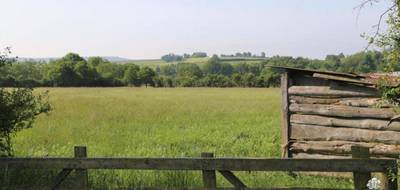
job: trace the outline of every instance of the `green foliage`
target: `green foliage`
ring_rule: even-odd
[[[58,60],[47,63],[28,61],[21,62],[0,68],[0,86],[6,86],[10,87],[21,86],[124,86],[135,86],[148,85],[156,87],[233,87],[267,87],[279,85],[279,73],[269,68],[269,66],[283,66],[319,70],[327,70],[345,72],[365,73],[369,72],[384,71],[386,63],[383,53],[376,51],[368,51],[346,56],[342,54],[336,55],[327,55],[325,60],[308,59],[300,57],[278,56],[271,57],[258,60],[255,58],[247,58],[234,61],[230,58],[214,56],[210,58],[188,58],[183,62],[173,63],[152,67],[141,66],[131,63],[112,63],[99,57],[91,57],[87,60],[74,53],[70,53]]]
[[[384,66],[384,70],[387,72],[400,71],[400,0],[394,0],[391,8],[387,10],[388,17],[386,21],[388,27],[384,32],[377,30],[374,36],[370,36],[364,35],[371,45],[373,44],[383,49],[386,64]],[[387,82],[393,79],[389,79],[385,77],[382,77],[378,87],[382,90],[382,97],[386,100],[399,106],[400,100],[399,101],[400,93],[400,87],[388,87]],[[378,30],[380,25],[382,23],[378,23]]]
[[[9,89],[0,88],[0,156],[11,156],[12,154],[11,135],[24,129],[32,127],[32,124],[37,115],[50,111],[50,105],[47,100],[47,93],[43,93],[37,96],[33,95],[33,90],[30,88],[19,88],[8,90]],[[9,62],[8,57],[8,53],[4,54],[5,55],[0,54],[0,67],[5,65]]]
[[[1,123],[0,128],[0,156],[10,156],[12,152],[11,139],[11,135],[24,129],[32,127],[32,124],[37,115],[42,113],[46,113],[50,111],[50,105],[47,100],[47,93],[43,93],[37,96],[34,95],[32,89],[28,88],[18,88],[13,90],[0,89],[0,119]]]
[[[130,85],[136,86],[140,86],[141,84],[141,80],[139,74],[140,68],[136,65],[131,64],[129,65],[128,65],[126,70],[125,71],[124,76],[124,80],[125,84]]]
[[[172,53],[165,55],[160,58],[166,62],[171,62],[182,61],[183,59],[183,57],[179,55],[176,55]]]
[[[156,73],[151,68],[147,67],[142,67],[144,68],[141,68],[139,72],[139,76],[143,84],[145,84],[146,88],[148,85],[153,86],[154,86],[154,82],[153,79],[156,75]]]

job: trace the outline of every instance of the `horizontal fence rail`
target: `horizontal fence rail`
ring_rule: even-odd
[[[215,158],[213,153],[202,153],[201,157],[189,158],[88,158],[87,155],[86,147],[74,147],[75,157],[71,158],[0,158],[0,169],[7,171],[10,169],[62,169],[51,183],[51,189],[58,189],[62,183],[73,170],[80,176],[76,180],[77,189],[89,189],[87,169],[123,169],[146,170],[202,170],[204,189],[217,189],[216,172],[219,173],[237,189],[250,189],[232,171],[255,171],[320,172],[353,172],[355,189],[365,189],[367,183],[370,177],[371,172],[376,172],[383,173],[383,180],[384,189],[397,190],[397,177],[390,179],[390,176],[397,176],[397,161],[393,159],[368,159],[368,153],[369,149],[362,147],[352,147],[353,159],[282,159],[260,158]],[[9,184],[1,184],[5,187]]]
[[[248,158],[0,158],[0,167],[3,168],[57,168],[80,169],[126,169],[149,170],[219,170],[242,171],[309,171],[332,172],[351,172],[355,171],[368,172],[385,172],[389,169],[397,166],[396,160],[388,159],[270,159]]]

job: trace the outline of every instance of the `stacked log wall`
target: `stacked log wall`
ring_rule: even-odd
[[[288,71],[285,73],[287,78],[286,85],[282,85],[282,93],[287,92],[284,104],[283,114],[286,115],[283,119],[287,118],[286,125],[282,123],[282,132],[289,137],[283,141],[283,151],[288,151],[289,157],[298,158],[345,158],[351,155],[351,145],[358,145],[370,148],[371,157],[395,158],[399,158],[400,152],[400,121],[391,120],[399,114],[392,108],[390,104],[383,103],[380,98],[380,92],[376,88],[346,81],[338,81],[313,77],[313,73],[308,73]]]

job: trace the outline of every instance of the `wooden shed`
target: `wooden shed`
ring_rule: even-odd
[[[380,99],[381,95],[376,86],[381,75],[379,74],[361,75],[349,73],[342,73],[301,69],[282,67],[272,67],[282,71],[281,84],[283,102],[282,103],[282,157],[297,158],[341,158],[350,157],[351,145],[359,145],[369,147],[372,157],[392,157],[399,158],[400,152],[400,127],[399,114],[390,104],[386,103]],[[399,85],[398,77],[389,77],[393,80],[388,85],[395,86]]]

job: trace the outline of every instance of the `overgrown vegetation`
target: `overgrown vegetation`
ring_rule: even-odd
[[[376,31],[372,36],[365,35],[368,40],[370,45],[375,45],[381,48],[385,52],[384,56],[386,64],[383,71],[390,72],[399,71],[400,59],[400,0],[392,0],[392,5],[384,12],[380,16]],[[393,80],[386,76],[381,78],[381,81],[378,86],[383,93],[382,98],[398,106],[399,106],[400,102],[400,85],[396,87],[390,87],[386,84]],[[387,15],[386,23],[388,27],[385,31],[380,31],[382,18]],[[380,0],[365,0],[360,6],[361,9],[366,5],[380,2]],[[400,77],[396,80],[400,80]]]
[[[320,70],[329,70],[334,71],[363,73],[380,71],[384,71],[387,62],[384,58],[384,53],[376,51],[366,51],[347,56],[342,54],[336,55],[329,55],[323,60],[277,56],[265,58],[255,58],[219,57],[214,55],[206,60],[201,53],[190,55],[198,58],[182,59],[182,61],[150,67],[143,65],[137,65],[129,63],[119,64],[110,62],[99,57],[92,57],[87,59],[81,58],[78,54],[70,53],[58,60],[54,60],[49,63],[30,61],[26,61],[6,66],[0,69],[0,86],[14,87],[19,86],[124,86],[137,86],[148,85],[156,87],[271,87],[279,85],[279,74],[268,66],[284,66]],[[398,64],[394,69],[400,70]],[[195,61],[201,59],[201,63]]]
[[[197,157],[203,152],[214,152],[217,157],[280,157],[280,127],[281,91],[276,88],[263,89],[247,88],[232,88],[226,89],[208,88],[66,88],[49,88],[50,101],[55,108],[49,116],[39,116],[33,128],[19,132],[13,140],[16,156],[55,157],[73,157],[73,147],[77,145],[88,146],[88,157]],[[130,187],[202,187],[201,172],[172,171],[94,170],[89,170],[89,180],[92,188],[110,189]],[[352,188],[351,179],[339,179],[309,176],[292,177],[283,172],[235,172],[249,187],[293,187]],[[11,176],[10,184],[17,185],[24,185],[30,188],[38,186],[28,186],[35,183],[49,184],[54,176],[46,178],[47,171],[36,171],[26,178]],[[218,174],[218,182],[220,186],[231,187],[229,183]],[[39,92],[47,90],[38,88]]]
[[[24,129],[32,127],[32,124],[37,115],[42,113],[46,113],[50,110],[50,106],[46,98],[48,96],[45,92],[37,96],[33,95],[33,90],[29,88],[22,88],[8,89],[0,88],[0,156],[12,156],[12,150],[11,135],[15,134],[15,133]],[[10,52],[9,48],[6,48],[5,52],[0,55],[0,67],[13,63],[11,58],[10,60],[7,56]]]

